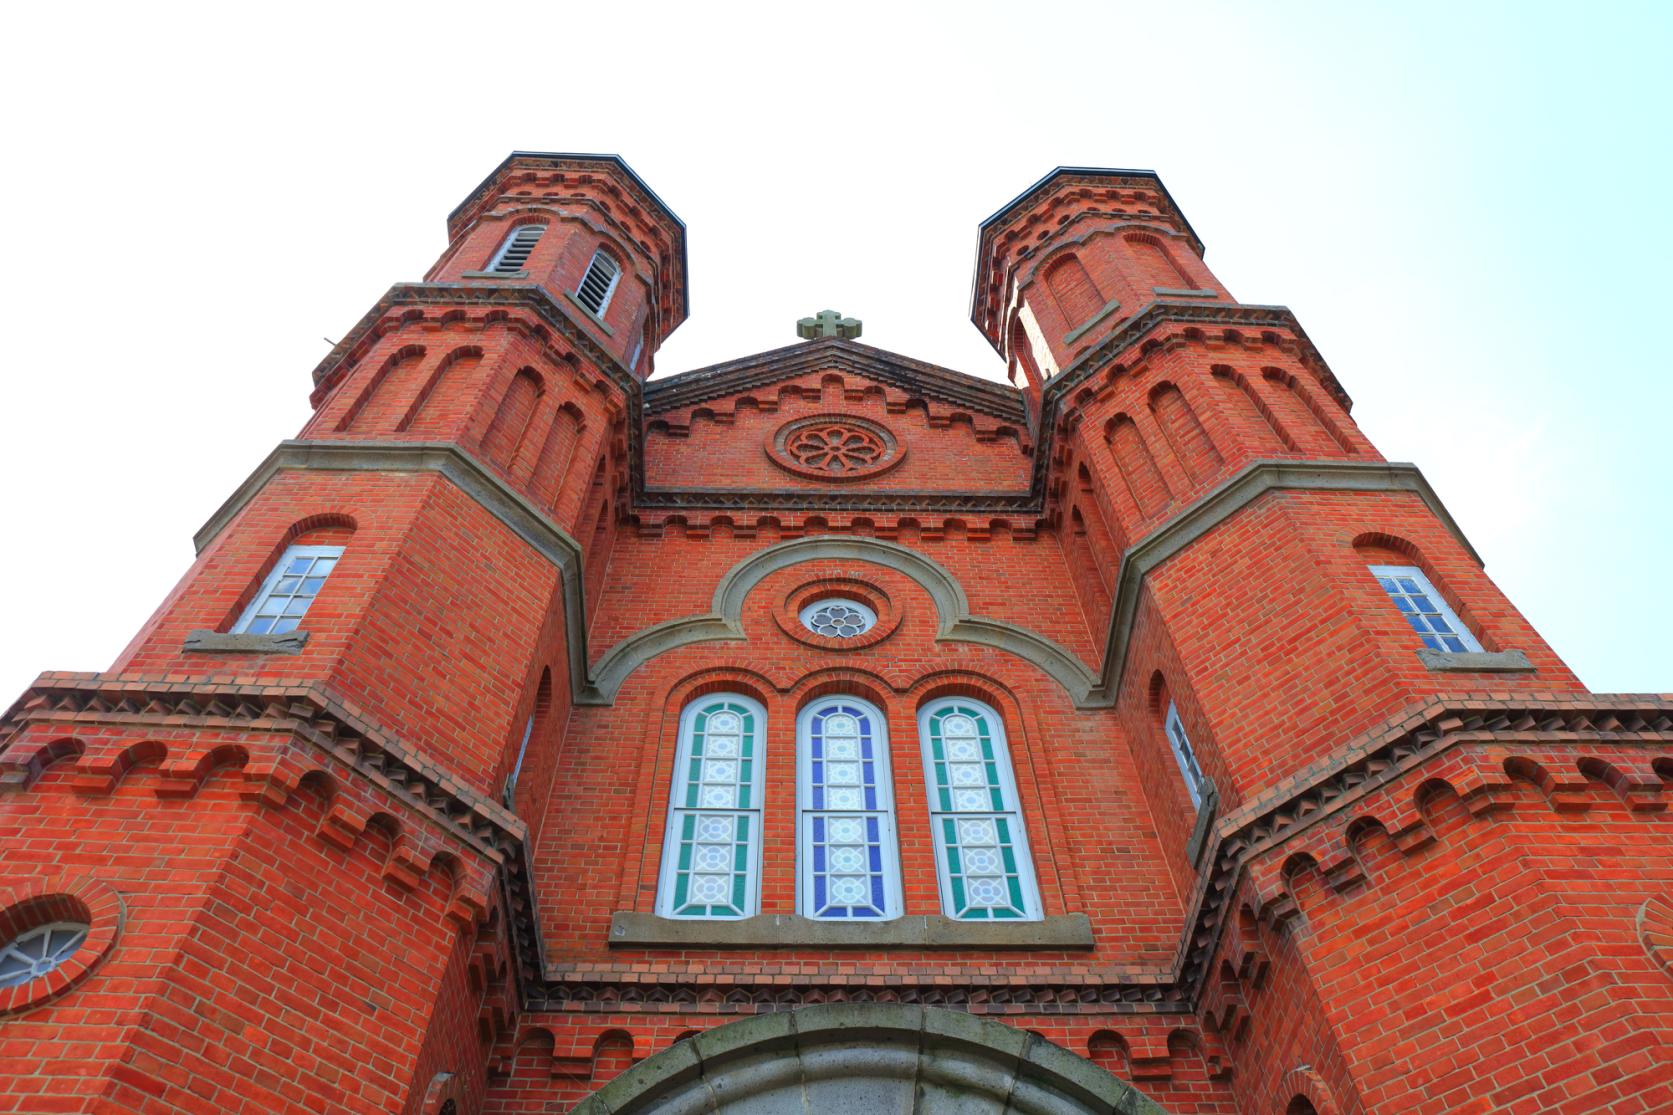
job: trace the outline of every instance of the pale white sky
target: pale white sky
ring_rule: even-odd
[[[1668,4],[1185,4],[566,5],[548,4],[27,5],[11,13],[0,83],[6,111],[4,304],[12,321],[1,381],[0,500],[10,524],[0,563],[12,620],[0,647],[0,707],[43,669],[104,669],[192,562],[191,534],[276,443],[301,427],[312,367],[393,281],[418,279],[444,246],[444,215],[512,148],[620,152],[689,225],[693,315],[659,354],[660,375],[790,343],[796,318],[828,306],[864,319],[866,342],[995,379],[1003,368],[966,316],[978,222],[1058,163],[1157,168],[1205,241],[1208,263],[1242,301],[1289,304],[1357,403],[1354,416],[1388,457],[1421,465],[1511,597],[1595,690],[1673,689],[1669,412],[1669,129]]]

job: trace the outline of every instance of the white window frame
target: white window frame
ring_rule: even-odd
[[[1199,758],[1179,715],[1176,703],[1170,700],[1164,720],[1164,731],[1194,808],[1200,809],[1207,780],[1201,767]]]
[[[1042,920],[1043,912],[1004,723],[996,710],[986,703],[964,698],[942,698],[926,703],[918,712],[918,726],[942,910],[945,915],[958,920],[996,923]],[[1020,915],[1012,917],[980,916],[958,913],[953,884],[951,859],[946,840],[946,822],[960,817],[1002,819],[1012,833],[1011,847],[1020,898]],[[999,790],[1001,807],[961,811],[942,799],[943,790],[936,768],[931,720],[943,711],[955,708],[975,713],[986,723],[995,778],[985,786],[988,793]]]
[[[506,808],[514,808],[514,794],[523,768],[537,713],[531,712],[526,723],[514,766],[506,783],[503,796]]]
[[[339,564],[345,548],[341,546],[306,546],[292,545],[286,549],[275,564],[259,590],[231,630],[233,634],[244,633],[258,617],[262,607],[273,596],[278,585],[287,575],[286,571],[294,560],[301,558],[336,558]],[[308,601],[301,612],[294,616],[298,623],[296,630],[323,588],[323,583],[317,591],[308,597]],[[334,565],[322,580],[327,580],[335,569]]]
[[[624,270],[623,264],[614,254],[603,247],[598,247],[595,251],[574,293],[574,297],[581,306],[600,320],[605,317]],[[606,260],[614,270],[596,311],[589,307],[583,299],[582,292],[601,259]]]
[[[797,908],[802,917],[841,924],[871,924],[900,918],[903,908],[900,864],[887,722],[881,710],[869,701],[844,694],[813,701],[800,711],[796,725],[798,771],[797,818]],[[882,917],[837,916],[816,914],[813,835],[815,819],[829,819],[832,815],[874,817],[878,820],[879,860],[883,894]],[[871,719],[874,755],[875,807],[868,810],[813,808],[812,724],[816,716],[838,705],[858,709]]]
[[[1484,649],[1467,625],[1463,623],[1419,567],[1410,565],[1372,565],[1367,568],[1378,581],[1378,587],[1403,618],[1411,614],[1400,608],[1393,595],[1381,583],[1382,578],[1408,579],[1416,583],[1433,608],[1432,612],[1414,614],[1439,615],[1452,629],[1452,633],[1465,648],[1460,652],[1443,646],[1430,648],[1441,653],[1479,653]],[[1412,627],[1412,633],[1422,641],[1426,633],[1440,641],[1444,636],[1440,633],[1418,631]],[[1411,595],[1402,591],[1401,597]],[[1411,621],[1407,619],[1410,629]]]
[[[488,272],[498,272],[505,256],[511,251],[519,236],[527,230],[538,230],[528,246],[530,255],[547,230],[547,224],[530,222],[518,225],[511,229],[484,270]],[[519,267],[502,273],[510,274],[525,268]],[[525,254],[525,265],[528,258]]]
[[[674,763],[669,778],[668,809],[656,907],[659,916],[684,920],[737,920],[758,914],[761,887],[767,726],[766,710],[759,702],[737,693],[714,693],[690,701],[681,712]],[[749,822],[745,851],[746,866],[745,891],[739,914],[679,912],[678,885],[680,848],[686,816],[699,817],[704,814],[721,814],[747,818]],[[689,788],[696,719],[702,714],[726,703],[741,706],[755,717],[748,807],[708,808],[686,804],[685,793]]]

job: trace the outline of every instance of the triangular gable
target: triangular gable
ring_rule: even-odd
[[[643,395],[646,417],[682,410],[713,400],[747,393],[783,381],[823,372],[835,372],[875,382],[886,388],[1013,424],[1026,434],[1027,416],[1021,393],[1014,388],[842,338],[822,338],[772,350],[645,383]]]

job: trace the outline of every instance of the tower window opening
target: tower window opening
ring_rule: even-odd
[[[594,254],[575,294],[576,300],[597,317],[602,318],[619,281],[621,270],[617,261],[603,249],[598,249]]]
[[[1194,807],[1201,808],[1206,779],[1178,713],[1176,704],[1170,700],[1164,720],[1164,731],[1183,778]]]
[[[544,233],[546,226],[539,224],[522,225],[513,230],[498,250],[486,270],[496,273],[505,274],[518,272],[524,268],[536,244]]]
[[[1450,608],[1420,570],[1414,566],[1373,565],[1368,568],[1427,649],[1454,653],[1481,652],[1481,645]]]
[[[255,598],[233,628],[233,633],[264,634],[283,634],[296,629],[343,553],[342,546],[290,546],[282,555]]]

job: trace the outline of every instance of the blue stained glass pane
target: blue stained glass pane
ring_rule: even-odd
[[[882,869],[881,855],[881,851],[879,847],[874,846],[869,849],[870,870],[875,873],[880,873]]]
[[[1414,611],[1413,605],[1406,597],[1396,595],[1391,598],[1398,609],[1405,613],[1410,613]]]
[[[1432,602],[1427,596],[1421,595],[1417,595],[1412,598],[1417,610],[1427,613],[1433,613],[1437,610]]]
[[[1385,591],[1392,595],[1399,591],[1398,586],[1392,578],[1379,577],[1378,582]]]
[[[1461,640],[1449,635],[1445,640],[1448,649],[1454,652],[1465,652],[1465,647]]]
[[[883,882],[880,874],[873,874],[871,891],[874,910],[870,913],[876,913],[882,910],[884,903]]]
[[[1452,634],[1452,627],[1446,622],[1445,618],[1438,614],[1432,614],[1427,617],[1429,623],[1432,629],[1443,634]]]
[[[1427,648],[1439,651],[1443,649],[1438,638],[1432,635],[1425,635],[1422,641]]]
[[[1421,617],[1414,615],[1407,615],[1406,618],[1412,629],[1420,634],[1427,634],[1427,629]]]
[[[1402,591],[1411,595],[1420,595],[1424,590],[1418,585],[1416,581],[1410,578],[1403,577],[1398,579]]]

